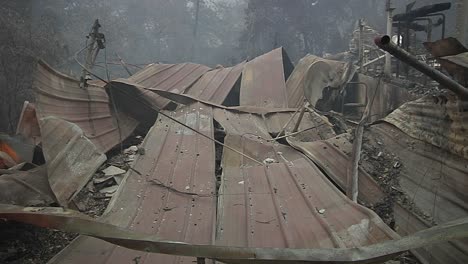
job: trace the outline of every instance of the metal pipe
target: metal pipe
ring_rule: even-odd
[[[385,54],[383,55],[382,55],[372,60],[365,63],[365,65],[364,63],[362,67],[365,67],[370,65],[381,60],[382,59],[386,57],[386,54]]]
[[[295,126],[292,131],[293,133],[298,131],[299,126],[302,120],[305,113],[306,108],[306,104],[308,103],[305,103],[303,108],[302,108],[299,116],[297,121],[296,122]]]
[[[439,71],[418,60],[418,59],[406,51],[399,47],[393,43],[388,35],[376,37],[374,41],[377,46],[383,50],[387,51],[395,57],[413,67],[424,74],[425,74],[443,86],[452,91],[458,95],[463,98],[468,98],[468,89]]]
[[[441,13],[432,13],[434,14],[429,14],[424,17],[429,17],[440,16],[442,19],[442,26],[441,39],[444,39],[445,37],[446,22],[446,18],[445,14]]]

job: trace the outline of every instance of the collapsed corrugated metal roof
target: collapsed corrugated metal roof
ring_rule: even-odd
[[[220,191],[222,199],[219,203],[217,244],[222,245],[254,247],[297,248],[328,248],[333,247],[342,248],[363,246],[394,238],[392,231],[370,210],[353,203],[331,184],[313,163],[291,148],[275,143],[267,143],[254,136],[243,136],[228,135],[225,139],[226,144],[233,146],[259,160],[264,161],[265,165],[254,164],[248,160],[225,148],[222,162],[223,173]]]
[[[239,80],[243,70],[245,63],[245,61],[235,66],[227,68],[217,68],[207,72],[190,88],[184,93],[204,101],[208,101],[217,104],[222,104],[225,100],[229,93],[235,85],[240,85]]]
[[[102,153],[106,152],[118,144],[129,135],[137,125],[137,121],[130,118],[123,114],[119,115],[119,120],[112,116],[109,105],[109,99],[104,89],[100,87],[90,85],[85,89],[80,88],[79,81],[58,72],[54,70],[44,62],[39,61],[34,77],[33,87],[36,93],[36,111],[39,118],[54,116],[78,125],[83,131],[84,135],[92,141]]]
[[[266,161],[264,165],[253,164],[238,154],[224,148],[222,183],[218,196],[215,189],[214,146],[213,142],[165,118],[160,118],[148,134],[144,144],[145,154],[137,158],[133,171],[126,176],[125,183],[112,203],[112,207],[104,218],[107,222],[142,232],[157,235],[163,239],[205,244],[253,247],[322,248],[333,247],[349,247],[367,245],[394,238],[392,231],[371,211],[351,202],[331,184],[314,164],[289,147],[267,142],[258,138],[255,134],[270,138],[266,122],[252,123],[251,128],[242,127],[255,135],[231,134],[231,127],[236,127],[236,119],[226,110],[216,109],[215,117],[220,124],[226,127],[227,136],[224,143],[262,162],[270,157],[274,162]],[[77,240],[53,259],[50,263],[77,263],[81,261],[110,261],[114,263],[125,263],[137,257],[144,262],[183,262],[192,260],[156,254],[147,254],[118,247],[90,238],[82,238]],[[201,103],[195,103],[179,109],[173,117],[205,134],[212,137],[214,133],[212,107]],[[311,229],[310,220],[317,223]],[[239,114],[243,116],[254,116],[251,114]],[[282,230],[279,234],[273,230]],[[84,257],[83,251],[89,252]],[[309,176],[312,170],[314,177]]]
[[[143,144],[145,155],[138,156],[131,170],[126,177],[104,219],[108,223],[139,232],[155,235],[163,239],[199,244],[213,244],[215,222],[216,204],[215,151],[213,142],[175,123],[161,115],[149,132]],[[152,254],[127,249],[88,237],[80,237],[54,258],[49,263],[106,263],[129,263],[136,258],[140,259],[140,263],[189,263],[193,260],[170,255]],[[196,104],[179,110],[172,115],[178,120],[211,137],[214,133],[211,109],[200,104]]]
[[[288,97],[285,84],[294,67],[283,48],[279,48],[258,57],[248,62],[245,66],[242,74],[242,78],[240,94],[240,105],[256,106],[261,107],[267,107],[284,108],[288,106]]]
[[[133,75],[127,79],[118,79],[112,82],[117,86],[119,82],[125,85],[135,85],[150,90],[159,90],[182,94],[190,87],[204,74],[210,70],[210,68],[203,65],[191,63],[184,63],[180,64],[151,64]],[[162,109],[167,107],[170,101],[165,98],[158,95],[153,95],[153,101],[156,103],[157,107]]]
[[[122,140],[122,133],[115,139],[115,116],[124,116],[125,135],[137,125],[127,114],[148,126],[158,119],[145,138],[143,149],[119,186],[102,221],[115,225],[111,227],[88,219],[85,225],[71,213],[42,215],[45,225],[94,236],[103,240],[81,236],[50,261],[53,263],[111,262],[116,263],[138,262],[187,263],[196,261],[194,256],[210,257],[228,263],[252,263],[304,261],[369,262],[385,259],[414,245],[429,245],[428,235],[435,231],[443,241],[460,234],[438,233],[438,228],[427,230],[419,236],[382,243],[399,237],[373,211],[349,200],[342,192],[346,187],[347,150],[351,145],[346,137],[322,141],[336,135],[327,119],[308,108],[299,128],[301,133],[292,138],[290,133],[298,119],[296,109],[286,109],[288,105],[299,106],[303,92],[314,105],[322,98],[325,87],[342,88],[354,73],[353,68],[338,62],[329,62],[309,56],[303,59],[287,85],[285,81],[293,68],[281,47],[245,64],[209,71],[209,67],[193,64],[151,65],[129,78],[115,81],[105,86],[117,109],[109,110],[109,101],[103,88],[91,85],[86,89],[81,89],[78,82],[60,74],[41,64],[35,86],[38,91],[39,116],[55,115],[77,125],[52,117],[42,119],[43,143],[52,186],[62,205],[66,205],[100,163],[102,156],[93,146],[93,142],[103,152]],[[447,215],[465,216],[465,201],[463,176],[466,140],[458,134],[463,131],[463,117],[455,106],[463,108],[464,104],[450,102],[450,98],[436,106],[411,107],[414,102],[403,107],[387,120],[403,127],[411,120],[421,132],[410,136],[435,144],[449,138],[446,150],[452,151],[447,167],[452,175],[445,175],[444,187],[439,188],[427,179],[421,167],[435,159],[434,166],[445,163],[430,153],[404,150],[394,144],[391,149],[409,162],[421,163],[402,172],[401,192],[409,192],[416,187],[424,190],[414,194],[414,204],[428,212],[432,201],[440,201],[430,214],[438,213],[441,223],[453,219]],[[371,178],[378,170],[366,172],[366,158],[360,171],[360,200],[374,209],[389,199],[388,193]],[[431,225],[397,202],[393,213],[401,228],[399,232],[404,235]],[[460,250],[450,259],[458,261],[465,257],[464,244],[448,242],[433,251],[422,249],[415,252],[422,259],[448,260],[447,252],[453,247]],[[243,67],[240,107],[220,106],[239,78]],[[430,114],[436,119],[450,117],[442,124],[454,128],[445,135],[422,124]],[[17,208],[8,207],[7,214],[33,221],[34,211],[18,213]],[[386,127],[378,133],[379,126],[391,126],[385,123],[374,126],[371,130],[380,137],[395,132]],[[159,110],[171,101],[184,104],[174,112]],[[380,140],[387,142],[408,137],[401,132]],[[218,138],[225,135],[223,148],[215,149],[215,130]],[[289,147],[272,138],[281,135],[284,129]],[[189,127],[184,127],[164,115],[169,115]],[[142,252],[142,250],[172,254],[168,255]],[[68,181],[62,174],[74,176],[74,180]],[[112,127],[109,133],[93,134]],[[465,222],[457,222],[449,227],[456,228]],[[453,153],[460,155],[459,160],[453,161]],[[153,235],[165,241],[137,234]],[[381,98],[389,92],[384,89]]]

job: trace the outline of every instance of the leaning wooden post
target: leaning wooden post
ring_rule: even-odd
[[[359,180],[358,173],[360,157],[362,146],[364,127],[368,120],[373,102],[379,88],[381,79],[379,81],[376,87],[371,99],[367,104],[362,117],[355,130],[351,160],[348,166],[347,171],[347,187],[346,194],[352,201],[357,202],[358,194],[358,182]]]

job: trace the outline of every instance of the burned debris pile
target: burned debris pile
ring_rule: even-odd
[[[27,223],[38,227],[22,226],[20,233],[33,228],[36,235],[50,240],[44,245],[54,249],[35,260],[53,263],[160,263],[204,262],[209,259],[227,263],[325,263],[375,263],[404,257],[424,263],[462,263],[468,260],[466,178],[468,174],[467,102],[462,89],[466,89],[466,49],[450,39],[445,39],[459,48],[451,53],[441,42],[425,43],[431,53],[457,82],[458,88],[446,90],[448,81],[436,87],[425,78],[414,86],[408,85],[408,81],[382,74],[383,52],[367,42],[353,40],[351,50],[344,55],[321,57],[307,55],[294,66],[284,49],[280,48],[234,66],[213,68],[193,63],[171,64],[150,64],[128,78],[97,82],[75,79],[58,72],[43,62],[38,62],[33,87],[37,96],[34,102],[25,102],[16,135],[0,135],[0,231],[9,234],[5,227]],[[8,252],[0,254],[0,262],[31,258],[25,251],[31,244],[11,238],[15,247],[1,246]],[[376,34],[370,27],[360,24],[361,30],[354,34],[361,39]],[[61,230],[44,233],[39,227]],[[54,239],[62,245],[47,244]],[[440,83],[440,78],[427,75]]]

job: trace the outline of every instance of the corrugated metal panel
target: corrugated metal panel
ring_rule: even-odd
[[[308,70],[311,65],[315,62],[321,58],[313,55],[307,55],[300,60],[294,69],[291,75],[287,80],[286,85],[288,96],[288,107],[299,107],[303,104],[304,88],[305,78]]]
[[[73,198],[86,184],[99,167],[106,160],[106,156],[100,152],[90,140],[83,136],[82,130],[76,125],[55,117],[47,117],[39,120],[42,136],[42,147],[45,159],[50,186],[61,206],[67,207]]]
[[[253,134],[261,137],[264,139],[272,140],[272,135],[276,135],[280,133],[283,127],[294,114],[294,111],[288,110],[280,111],[276,111],[272,109],[254,109],[254,112],[235,112],[230,109],[226,109],[214,108],[215,119],[219,122],[223,124],[224,128],[232,134],[242,135]],[[327,139],[335,135],[331,125],[324,119],[315,112],[306,112],[299,126],[298,131],[310,128],[315,128],[296,135],[302,140],[312,141],[313,140]],[[297,114],[286,128],[286,132],[291,133],[298,118],[299,114]],[[253,110],[251,109],[242,109],[245,110]]]
[[[410,213],[412,218],[408,219],[408,212],[400,208],[395,208],[395,217],[402,235],[410,234],[429,227],[427,220],[440,224],[456,219],[468,216],[468,195],[466,191],[468,187],[468,164],[467,160],[442,149],[438,148],[419,140],[413,139],[392,125],[384,123],[372,126],[369,135],[384,144],[377,146],[383,151],[395,154],[402,163],[399,176],[401,188],[420,211],[419,215],[425,217],[426,221],[421,219],[414,213]],[[468,241],[453,243],[445,243],[422,249],[422,255],[431,263],[466,263],[468,259]]]
[[[219,68],[209,71],[202,76],[192,87],[188,89],[185,93],[201,100],[208,101],[217,104],[222,104],[230,92],[234,87],[239,80],[243,69],[246,62],[243,62],[233,67],[227,68]]]
[[[293,138],[289,138],[288,141],[293,147],[301,151],[318,165],[334,183],[340,187],[345,193],[347,177],[347,167],[350,162],[349,157],[344,153],[349,153],[352,146],[348,139],[348,137],[344,135],[340,135],[330,140],[307,142],[301,142]],[[359,193],[358,197],[359,201],[370,205],[369,203],[375,204],[383,201],[384,197],[377,184],[360,166],[359,169],[359,180],[358,185]]]
[[[218,230],[216,244],[225,245],[252,247],[299,248],[346,248],[367,245],[395,238],[395,234],[382,221],[377,215],[370,210],[350,201],[323,175],[319,168],[301,154],[290,147],[276,143],[268,143],[253,135],[237,136],[228,134],[224,142],[259,160],[267,162],[263,167],[225,148],[222,163],[223,171],[218,212]],[[268,163],[267,159],[272,159],[273,163]]]
[[[429,171],[440,171],[441,164],[435,160],[429,159],[417,153],[416,149],[420,149],[425,143],[410,146],[412,151],[408,151],[406,143],[409,137],[386,123],[371,127],[370,136],[378,138],[382,145],[375,145],[379,150],[389,154],[389,147],[399,158],[403,162],[400,183],[412,200],[419,206],[419,201],[423,196],[434,202],[434,191],[429,195],[425,189],[436,175],[427,175],[426,182],[421,182],[421,176]],[[342,190],[346,189],[346,164],[350,163],[348,156],[353,146],[349,141],[349,135],[345,134],[326,141],[307,142],[287,141],[311,158]],[[417,249],[413,253],[425,263],[466,263],[468,256],[467,244],[458,242],[448,242],[435,245],[430,247]],[[401,235],[405,236],[430,227],[430,225],[413,212],[408,210],[397,201],[394,205],[393,210],[397,232]],[[372,206],[382,203],[387,195],[383,190],[361,166],[359,172],[359,202]],[[451,167],[447,172],[450,176],[453,172],[458,179],[458,184],[462,185],[459,189],[464,189],[462,175]],[[465,216],[455,213],[452,217],[452,211],[446,215],[454,219]],[[428,151],[435,155],[439,152],[432,149],[425,144]],[[420,184],[423,188],[408,183],[408,180]],[[372,168],[368,161],[363,160],[367,168]],[[392,135],[390,140],[385,134]],[[439,193],[440,200],[444,194]],[[440,204],[447,205],[446,201]],[[454,194],[459,195],[457,190]],[[451,182],[451,178],[446,181]],[[450,160],[446,161],[451,164]]]
[[[319,70],[321,69],[325,70],[325,68],[320,66],[329,66],[330,72],[326,74],[327,80],[330,78],[332,73],[334,74],[334,79],[329,81],[333,81],[333,87],[340,88],[343,83],[350,80],[353,76],[355,71],[355,68],[348,69],[346,63],[342,62],[324,59],[313,55],[308,55],[301,59],[286,83],[286,87],[288,96],[288,107],[298,107],[302,104],[305,90],[309,90],[312,97],[307,99],[313,104],[322,98],[322,91],[327,85],[320,87],[314,84],[317,80],[321,79],[323,72]],[[317,68],[312,67],[315,63]]]
[[[5,174],[0,176],[0,203],[27,206],[42,206],[56,202],[54,195],[49,185],[46,167],[42,165],[41,167],[35,168],[28,171],[19,171],[12,174]]]
[[[444,96],[428,96],[406,103],[386,117],[384,121],[394,125],[410,136],[421,140],[465,158],[468,159],[468,121],[468,101],[461,101],[455,96],[449,94]]]
[[[283,48],[279,48],[260,56],[248,62],[245,66],[242,74],[242,78],[240,94],[240,105],[244,105],[264,107],[277,107],[275,108],[287,107],[288,103],[288,99],[286,91],[286,81],[290,74],[293,68],[293,66]]]
[[[106,85],[106,88],[111,96],[111,100],[115,103],[116,108],[129,115],[133,118],[139,121],[141,125],[148,129],[153,125],[159,113],[154,109],[159,109],[160,105],[164,104],[164,99],[153,92],[145,89],[139,85],[129,82],[125,79],[118,79]]]
[[[204,65],[189,63],[183,63],[181,64],[151,64],[147,66],[127,79],[122,79],[116,80],[129,84],[135,84],[150,90],[154,89],[158,90],[167,91],[174,93],[182,94],[204,74],[210,70],[210,68]],[[156,100],[159,108],[165,108],[170,102],[170,101],[156,94]]]
[[[223,245],[258,247],[314,248],[351,247],[367,245],[397,237],[371,210],[352,202],[327,179],[315,164],[292,148],[275,142],[268,142],[268,129],[262,119],[251,114],[237,114],[215,109],[215,118],[226,130],[227,134],[224,143],[239,150],[265,164],[260,165],[224,147],[222,163],[223,171],[218,210],[218,228],[216,244]]]
[[[145,138],[143,145],[145,155],[138,156],[133,166],[134,170],[130,170],[119,190],[111,202],[110,209],[103,218],[105,222],[147,234],[154,235],[164,240],[172,240],[200,244],[211,244],[214,236],[216,205],[215,151],[213,142],[161,116]],[[197,259],[159,254],[151,254],[119,247],[97,239],[86,237],[79,237],[49,263],[133,263],[193,263]],[[214,133],[211,108],[197,104],[178,110],[174,116],[180,121],[211,137]],[[199,194],[199,196],[180,193],[173,190]],[[165,186],[154,184],[153,180],[163,183]]]
[[[106,152],[116,145],[130,134],[137,125],[137,121],[122,116],[119,121],[120,131],[116,124],[116,120],[111,114],[109,106],[109,99],[104,89],[91,85],[85,89],[80,88],[79,81],[58,72],[54,70],[44,62],[40,61],[35,72],[33,87],[36,92],[36,109],[38,118],[50,116],[54,116],[78,125],[83,131],[84,135],[92,141],[98,148],[102,152]]]

